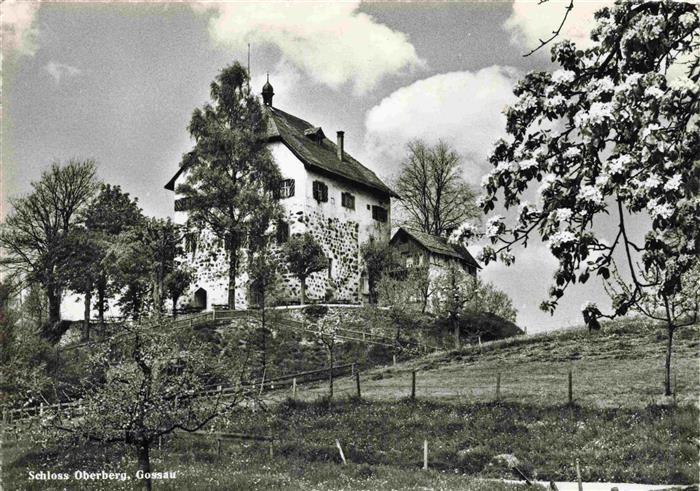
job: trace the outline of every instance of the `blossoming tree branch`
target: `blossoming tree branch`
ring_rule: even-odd
[[[552,60],[561,67],[553,72],[530,72],[513,89],[518,101],[506,109],[508,138],[497,141],[489,159],[495,168],[483,178],[480,205],[485,214],[493,210],[501,192],[505,209],[518,206],[517,221],[509,225],[503,216],[490,217],[483,232],[467,222],[455,231],[450,240],[466,242],[485,236],[490,242],[480,254],[485,263],[499,259],[512,264],[515,245],[525,245],[537,233],[559,262],[547,300],[540,307],[551,313],[571,283],[584,283],[593,275],[603,277],[612,300],[612,312],[604,313],[594,304],[583,305],[586,319],[618,316],[634,311],[665,322],[668,330],[666,394],[670,394],[670,363],[672,334],[678,328],[697,321],[698,297],[700,189],[700,20],[697,6],[685,2],[620,3],[596,12],[596,25],[591,33],[592,47],[583,50],[567,39],[552,46]],[[617,225],[614,237],[604,237],[593,228],[594,218],[604,215],[615,217]],[[647,219],[649,227],[642,241],[634,241],[628,224],[635,214]],[[533,182],[540,183],[536,203],[527,203],[523,196]]]

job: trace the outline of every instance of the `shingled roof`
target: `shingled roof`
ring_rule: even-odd
[[[421,246],[431,252],[435,254],[452,258],[457,259],[475,267],[481,269],[479,265],[467,249],[461,246],[448,243],[445,238],[406,228],[400,227],[391,239],[392,244],[402,235],[411,238]]]
[[[336,144],[326,138],[322,130],[308,122],[271,106],[263,106],[269,116],[268,120],[267,137],[270,142],[280,141],[309,169],[354,183],[389,196],[398,197],[398,195],[387,186],[370,170],[344,151],[342,161],[338,158]],[[174,190],[176,180],[185,169],[182,166],[165,186],[166,189]]]

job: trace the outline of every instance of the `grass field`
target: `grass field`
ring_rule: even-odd
[[[446,353],[436,353],[392,366],[362,372],[362,401],[354,397],[355,381],[348,377],[336,380],[336,399],[326,401],[327,383],[300,386],[297,400],[288,400],[289,389],[268,394],[265,411],[241,410],[217,422],[217,430],[276,436],[272,460],[267,444],[223,440],[220,454],[212,437],[178,435],[163,442],[162,450],[153,449],[153,469],[178,472],[177,480],[156,482],[154,489],[230,490],[234,489],[365,490],[403,489],[510,490],[526,488],[483,479],[516,477],[504,458],[516,457],[518,467],[530,477],[545,480],[575,480],[575,459],[580,461],[583,480],[689,484],[697,482],[699,443],[697,396],[700,392],[698,372],[699,329],[679,332],[673,356],[679,394],[676,399],[662,397],[664,332],[645,323],[625,322],[607,325],[599,334],[576,330],[541,336],[526,336]],[[4,485],[9,489],[135,489],[135,482],[49,484],[27,481],[28,470],[115,470],[134,474],[137,464],[127,448],[75,445],[43,447],[21,439],[4,446]],[[423,440],[428,440],[430,471],[421,471]],[[573,369],[574,405],[567,405],[567,375]],[[409,400],[412,370],[417,370],[417,400]],[[349,464],[343,467],[334,440],[340,440]],[[501,398],[495,401],[496,374],[501,372]]]
[[[646,322],[625,321],[607,324],[602,332],[589,334],[587,330],[579,329],[537,336],[524,336],[477,346],[468,346],[459,351],[441,352],[400,364],[377,369],[362,374],[361,381],[362,396],[374,400],[396,400],[411,394],[411,371],[417,370],[417,397],[445,400],[463,403],[490,402],[495,399],[497,374],[501,373],[501,401],[546,406],[568,402],[568,372],[572,369],[574,401],[580,405],[604,408],[627,407],[644,407],[652,403],[668,402],[663,396],[664,365],[666,340],[664,331]],[[678,404],[696,403],[700,392],[700,329],[696,326],[679,332],[674,337],[673,370],[676,384]],[[302,399],[313,400],[327,392],[327,384],[319,383],[297,393]],[[348,395],[356,394],[355,381],[347,377],[336,381],[336,393]]]

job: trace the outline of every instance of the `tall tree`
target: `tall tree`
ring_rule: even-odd
[[[405,224],[409,227],[434,235],[445,237],[464,221],[479,216],[479,211],[475,203],[475,195],[463,178],[463,168],[459,154],[447,144],[441,141],[432,147],[417,139],[407,144],[408,155],[402,163],[397,181],[396,190],[401,197],[400,208],[406,216]]]
[[[99,323],[104,326],[104,315],[107,308],[109,299],[116,295],[118,288],[115,282],[117,273],[113,252],[113,245],[118,242],[118,238],[130,228],[142,222],[143,218],[142,212],[138,205],[138,199],[130,197],[128,193],[123,192],[120,187],[108,184],[101,184],[97,194],[81,215],[81,221],[87,232],[88,238],[96,248],[97,253],[93,261],[89,266],[94,273],[94,277],[85,278],[86,283],[91,283],[91,289],[95,294]]]
[[[222,71],[211,85],[210,95],[213,101],[194,111],[188,129],[195,142],[194,148],[183,157],[182,166],[187,168],[186,181],[176,189],[186,200],[190,225],[198,229],[208,229],[225,244],[229,256],[228,281],[228,303],[231,308],[235,308],[235,288],[241,260],[241,253],[248,245],[251,225],[259,226],[271,216],[270,208],[276,206],[273,196],[273,191],[279,183],[281,175],[267,148],[267,126],[264,110],[256,96],[250,91],[248,72],[237,62]]]
[[[482,203],[485,213],[494,209],[497,195],[503,194],[505,208],[521,205],[516,224],[507,227],[504,217],[496,216],[488,222],[486,233],[493,244],[484,248],[482,256],[486,263],[499,257],[510,264],[513,247],[539,234],[559,263],[549,297],[540,307],[552,312],[570,284],[586,282],[592,275],[608,280],[615,271],[626,286],[613,292],[611,318],[636,309],[663,315],[669,337],[665,391],[670,396],[671,337],[680,322],[667,306],[684,293],[684,276],[698,267],[700,242],[699,164],[700,146],[700,15],[695,4],[675,2],[623,2],[596,12],[597,24],[591,33],[592,47],[583,50],[567,39],[553,46],[551,59],[562,67],[553,72],[531,72],[515,86],[516,103],[506,110],[508,139],[496,141],[490,160],[494,168],[483,180],[486,193]],[[604,237],[593,225],[596,217],[612,215],[618,223],[612,237]],[[521,199],[532,181],[541,182],[537,204],[529,204]],[[646,233],[639,241],[629,227],[634,215],[644,217],[638,221]],[[587,304],[583,310],[587,321],[603,316],[598,308]],[[642,308],[651,296],[657,296],[664,309]],[[466,226],[459,229],[454,237],[468,238],[474,235],[473,227]],[[688,311],[683,323],[697,316],[697,303],[694,312]]]
[[[0,263],[17,276],[30,283],[36,283],[42,286],[48,301],[48,322],[44,327],[44,336],[56,341],[61,334],[59,325],[61,299],[68,280],[66,269],[73,259],[74,252],[70,246],[68,237],[81,209],[87,205],[95,190],[95,163],[91,160],[82,161],[71,160],[63,165],[57,162],[44,172],[40,180],[32,183],[32,192],[25,197],[10,201],[14,209],[6,219],[0,232],[0,246],[5,251]]]
[[[302,306],[306,303],[306,279],[312,274],[328,268],[328,260],[323,251],[321,246],[309,232],[302,234],[296,234],[289,239],[283,246],[283,253],[286,260],[288,270],[298,278],[300,282],[300,302]]]

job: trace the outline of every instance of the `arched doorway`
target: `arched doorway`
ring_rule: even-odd
[[[194,292],[194,307],[198,309],[205,310],[207,307],[207,292],[204,288],[200,288]]]

